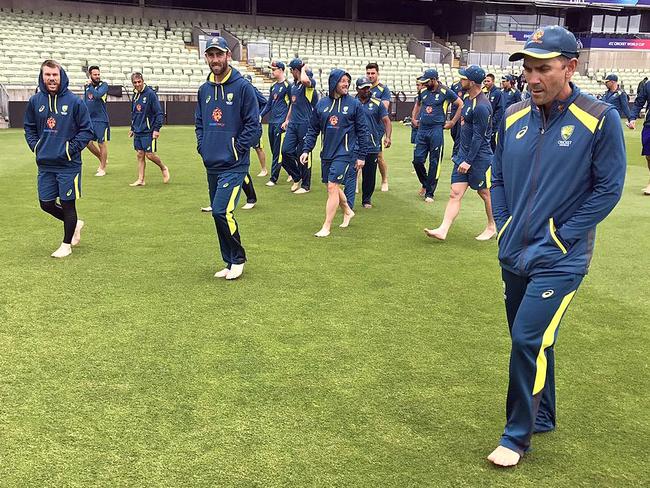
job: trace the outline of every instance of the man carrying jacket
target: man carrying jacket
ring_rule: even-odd
[[[156,153],[157,149],[157,143],[163,123],[163,112],[156,93],[152,88],[145,84],[141,73],[136,72],[131,75],[131,80],[134,87],[134,92],[132,102],[132,122],[129,136],[134,138],[134,148],[137,152],[138,170],[138,179],[129,185],[133,187],[145,185],[145,172],[146,162],[145,157],[158,166],[161,170],[163,178],[163,183],[168,183],[170,178],[169,170],[162,162]]]
[[[531,98],[513,105],[507,110],[499,129],[496,152],[493,159],[491,196],[494,216],[498,230],[499,258],[505,290],[505,307],[512,342],[506,410],[506,426],[498,446],[487,458],[497,466],[515,466],[529,448],[533,433],[552,431],[556,426],[554,363],[554,346],[560,322],[588,269],[594,247],[596,225],[610,213],[621,197],[626,167],[626,153],[619,116],[612,106],[583,93],[570,81],[577,68],[578,47],[574,35],[558,25],[539,29],[530,36],[523,49],[510,57],[510,61],[522,60]]]
[[[309,153],[314,149],[318,135],[322,132],[321,166],[323,183],[327,184],[328,197],[326,207],[326,216],[323,226],[314,236],[319,237],[326,237],[330,234],[332,222],[339,206],[343,212],[343,223],[339,226],[343,228],[348,226],[354,214],[340,185],[345,185],[348,195],[354,195],[357,169],[363,168],[368,150],[369,135],[366,117],[359,101],[348,94],[351,76],[341,69],[333,69],[328,78],[329,96],[319,101],[312,115],[310,125],[306,135],[300,162],[304,165],[308,164]]]
[[[641,136],[642,146],[642,155],[645,156],[649,171],[650,169],[650,81],[646,80],[640,87],[637,93],[633,108],[632,108],[630,120],[627,125],[630,129],[635,130],[636,119],[639,117],[641,111],[645,105],[646,111],[646,115]],[[647,186],[643,191],[644,195],[650,195],[650,181]]]
[[[88,111],[81,99],[68,90],[68,77],[57,61],[47,60],[42,63],[39,78],[39,91],[29,99],[24,118],[25,137],[29,147],[34,153],[38,169],[38,195],[41,209],[63,222],[64,234],[62,245],[50,255],[56,258],[64,258],[72,253],[72,247],[80,243],[80,235],[84,222],[77,217],[75,200],[81,197],[81,152],[93,138],[92,126]]]
[[[244,79],[239,72],[230,66],[231,52],[225,39],[221,37],[212,37],[206,45],[205,57],[211,71],[206,82],[199,87],[195,119],[195,128],[197,139],[197,149],[206,168],[210,200],[222,257],[226,267],[216,273],[214,277],[232,280],[240,277],[243,272],[246,255],[240,239],[239,228],[233,214],[238,202],[241,188],[248,173],[250,164],[250,148],[257,144],[261,135],[258,102],[253,85]]]
[[[271,175],[269,180],[265,185],[271,187],[276,185],[280,174],[281,166],[281,148],[284,137],[284,132],[281,126],[286,119],[290,103],[290,87],[285,75],[285,64],[280,61],[273,61],[269,66],[276,81],[271,85],[268,102],[261,113],[261,118],[269,113],[268,128],[268,137],[272,155]]]

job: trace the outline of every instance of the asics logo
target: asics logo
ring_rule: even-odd
[[[517,138],[515,139],[521,139],[526,133],[528,129],[528,126],[525,126],[525,127],[518,131],[515,137]]]
[[[554,295],[554,290],[550,289],[548,290],[543,292],[541,296],[545,299],[549,298]]]

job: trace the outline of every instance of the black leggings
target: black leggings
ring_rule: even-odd
[[[75,200],[62,200],[58,204],[56,200],[48,201],[39,200],[41,209],[50,214],[64,223],[64,234],[63,243],[70,244],[77,224],[77,216]]]

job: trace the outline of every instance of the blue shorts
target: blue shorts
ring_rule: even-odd
[[[94,136],[93,140],[99,143],[102,143],[110,141],[110,127],[108,123],[97,121],[92,121]]]
[[[641,154],[645,156],[650,156],[650,127],[644,127],[642,131],[641,137],[642,143],[642,150]]]
[[[344,184],[346,175],[349,169],[353,164],[346,160],[338,159],[340,160],[328,161],[321,161],[322,177],[322,182],[325,183],[332,182],[330,183]]]
[[[468,173],[458,173],[458,164],[454,164],[453,170],[451,176],[451,184],[458,183],[467,183],[474,190],[486,189],[490,187],[490,177],[491,169],[489,164],[479,165],[475,168],[473,164]]]
[[[153,139],[152,134],[148,133],[139,135],[134,133],[134,149],[143,151],[155,153],[157,150],[157,139]]]
[[[58,198],[65,201],[74,200],[81,197],[81,166],[78,171],[62,172],[50,171],[39,169],[37,178],[38,194],[39,200],[46,201],[52,201]]]

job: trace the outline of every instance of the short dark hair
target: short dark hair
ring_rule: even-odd
[[[142,79],[143,81],[143,77],[142,73],[138,72],[133,72],[131,76],[131,81],[133,81],[136,79]]]
[[[495,78],[494,74],[490,73],[489,72],[486,76],[486,78],[491,78],[491,79],[494,83]]]
[[[366,70],[373,69],[374,69],[378,72],[379,72],[379,68],[377,63],[373,62],[366,64]]]
[[[99,66],[93,65],[88,68],[88,72],[89,74],[94,70],[100,70]]]
[[[61,66],[57,61],[50,59],[46,59],[41,65],[41,71],[42,71],[44,67],[55,68],[59,68],[57,69],[61,70]]]

